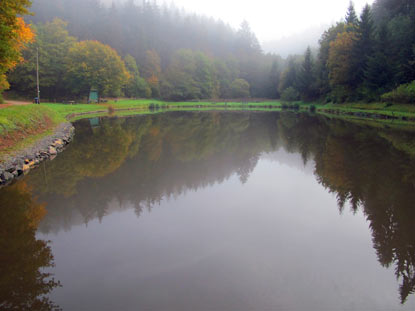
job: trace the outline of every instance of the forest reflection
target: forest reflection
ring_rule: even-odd
[[[400,295],[402,304],[415,289],[415,210],[413,204],[415,200],[415,133],[410,130],[400,130],[380,127],[376,128],[353,123],[305,114],[269,112],[171,112],[137,117],[121,118],[104,118],[97,120],[83,120],[76,123],[75,141],[56,159],[41,166],[18,184],[0,191],[0,198],[10,197],[8,192],[21,191],[25,194],[18,197],[23,209],[34,204],[33,197],[38,197],[39,202],[47,202],[47,212],[39,226],[39,230],[44,233],[68,230],[75,224],[87,223],[94,219],[101,219],[115,210],[134,208],[138,217],[145,207],[150,209],[163,199],[222,182],[236,174],[242,183],[246,182],[261,156],[283,148],[286,152],[301,155],[304,164],[311,160],[314,164],[314,174],[320,184],[336,195],[340,212],[348,206],[355,211],[361,209],[369,222],[373,238],[373,242],[380,264],[386,267],[393,266],[400,283]],[[42,242],[42,248],[51,263],[52,257],[46,243]],[[2,216],[2,227],[10,222],[10,218],[23,216]],[[8,201],[1,202],[2,211],[10,212],[7,207]],[[2,230],[2,236],[12,240],[10,233]],[[29,231],[34,233],[29,220],[25,221]],[[44,261],[35,267],[47,266],[48,262]]]
[[[59,308],[45,296],[55,288],[60,285],[53,277],[51,273],[44,272],[44,268],[53,267],[53,255],[50,247],[46,241],[36,239],[35,234],[39,223],[46,213],[45,206],[38,203],[32,193],[32,189],[23,181],[0,191],[0,310],[58,310]]]

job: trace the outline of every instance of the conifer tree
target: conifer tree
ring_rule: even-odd
[[[272,66],[270,72],[269,78],[270,82],[269,97],[272,98],[278,98],[279,96],[278,87],[280,79],[280,72],[278,67],[278,63],[277,61],[273,61]]]
[[[357,29],[357,36],[358,40],[356,44],[356,48],[354,52],[354,56],[356,60],[355,64],[356,76],[356,85],[363,83],[365,71],[367,69],[368,57],[372,56],[373,50],[373,36],[374,28],[372,19],[370,6],[366,5],[363,10],[361,14]]]
[[[368,57],[367,66],[364,73],[365,81],[365,86],[368,92],[368,96],[372,99],[377,99],[378,96],[387,91],[391,89],[392,81],[391,76],[393,75],[388,57],[388,47],[389,45],[387,33],[387,28],[384,23],[379,29],[378,34],[374,46],[374,54]]]
[[[313,96],[312,85],[314,81],[313,66],[311,51],[310,47],[308,47],[305,53],[304,61],[303,62],[300,70],[298,79],[299,89],[304,99],[307,100],[311,99]]]
[[[282,72],[280,80],[279,89],[278,89],[281,94],[286,89],[290,87],[294,88],[295,90],[297,87],[298,82],[297,73],[297,66],[295,62],[293,57],[290,57],[288,61],[288,65],[286,69]]]
[[[351,1],[350,1],[347,13],[345,18],[346,24],[349,24],[357,26],[358,24],[358,19],[355,11],[353,2]]]

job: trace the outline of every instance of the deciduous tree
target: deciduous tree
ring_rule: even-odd
[[[138,68],[136,61],[131,55],[127,55],[124,59],[127,71],[129,72],[130,76],[124,90],[126,96],[131,97],[145,97],[147,98],[151,96],[151,89],[147,83],[145,79],[140,76]]]
[[[161,76],[161,60],[159,55],[156,50],[147,50],[145,54],[145,60],[143,68],[143,75],[150,87],[152,92],[152,97],[158,97],[160,94],[160,87],[159,83]]]
[[[250,86],[248,82],[246,80],[242,79],[235,79],[232,83],[230,87],[231,89],[231,94],[233,98],[248,98],[250,95]]]
[[[75,44],[69,51],[66,61],[66,79],[71,90],[79,96],[83,96],[87,95],[91,88],[96,88],[101,96],[120,96],[122,87],[128,82],[129,75],[121,58],[114,49],[97,41],[82,41]]]
[[[27,9],[31,3],[29,0],[2,0],[0,7],[0,92],[1,92],[9,87],[6,77],[6,72],[14,67],[22,60],[21,51],[27,43],[33,41],[34,35],[30,28],[19,15],[23,15],[28,13]]]
[[[36,65],[37,49],[39,52],[39,71],[41,90],[41,97],[53,100],[65,96],[67,90],[63,78],[66,72],[65,67],[65,59],[70,48],[76,43],[76,39],[68,34],[67,27],[67,23],[59,19],[55,19],[51,22],[40,24],[34,26],[36,34],[36,42],[30,44],[23,54],[25,60],[20,64],[10,73],[9,78],[13,88],[23,95],[36,94]]]
[[[353,52],[355,48],[357,39],[355,32],[344,32],[339,34],[338,33],[336,40],[330,43],[329,58],[328,57],[329,79],[331,87],[335,92],[340,101],[344,101],[352,93],[355,77],[354,64],[355,60],[353,56]]]

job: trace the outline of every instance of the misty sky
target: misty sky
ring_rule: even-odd
[[[175,0],[173,1],[178,7],[183,7],[188,11],[202,13],[206,15],[220,18],[234,27],[238,27],[243,19],[247,19],[260,41],[266,41],[274,39],[278,39],[282,37],[305,31],[308,27],[333,24],[344,16],[349,4],[349,0],[254,0],[256,1],[248,0],[244,1],[238,0]],[[358,16],[365,3],[372,4],[374,0],[353,0]]]

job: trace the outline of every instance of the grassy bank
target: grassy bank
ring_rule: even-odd
[[[415,118],[415,105],[403,104],[398,104],[376,103],[347,103],[345,104],[336,104],[318,105],[320,110],[335,110],[349,112],[363,112],[383,114],[383,115],[399,117]]]
[[[125,100],[113,101],[103,104],[77,104],[71,105],[47,103],[39,105],[15,106],[0,109],[0,157],[30,145],[39,138],[50,134],[58,124],[67,120],[73,121],[80,118],[111,114],[120,115],[128,115],[149,113],[153,107],[157,111],[166,109],[171,110],[269,110],[291,109],[315,111],[319,113],[352,120],[359,119],[376,122],[366,115],[371,114],[378,116],[390,116],[396,118],[400,121],[415,120],[415,106],[409,105],[387,105],[383,103],[372,103],[326,104],[297,102],[289,104],[284,104],[278,101],[232,102],[223,101],[177,102],[166,102],[158,100],[141,99],[139,100]]]
[[[9,153],[20,149],[30,145],[38,139],[51,133],[57,125],[65,121],[65,118],[59,113],[47,107],[43,106],[28,105],[26,106],[13,106],[2,109],[0,109],[0,158]]]

